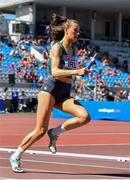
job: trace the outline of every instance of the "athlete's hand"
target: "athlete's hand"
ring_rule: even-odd
[[[85,68],[82,68],[78,69],[78,75],[81,76],[85,74]]]
[[[85,68],[85,74],[87,74],[93,71],[89,70],[91,69]]]
[[[87,68],[85,67],[78,70],[78,75],[81,76],[82,76],[90,72],[92,72]]]
[[[91,70],[85,67],[78,70],[78,75],[81,76],[85,76],[83,75],[87,74],[91,72]]]

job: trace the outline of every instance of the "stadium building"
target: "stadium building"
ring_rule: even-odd
[[[130,43],[130,0],[53,0],[0,0],[0,38],[0,50],[1,54],[0,71],[0,98],[4,87],[9,87],[9,103],[11,98],[12,87],[16,87],[22,99],[22,90],[25,90],[27,96],[26,97],[29,103],[25,103],[30,105],[30,99],[36,101],[39,85],[44,82],[48,75],[46,66],[48,58],[48,50],[50,47],[49,30],[48,30],[51,17],[53,13],[60,14],[79,21],[81,29],[80,37],[77,43],[78,51],[76,55],[77,60],[86,54],[89,55],[94,51],[99,52],[96,61],[96,68],[95,66],[92,75],[83,77],[83,81],[75,80],[79,82],[79,91],[73,89],[73,95],[77,98],[91,101],[95,100],[99,101],[126,101],[130,101]],[[98,113],[94,113],[94,115],[100,113],[102,117],[99,119],[114,119],[113,114],[119,115],[115,118],[120,119],[120,117],[127,118],[127,107],[123,105],[121,110],[115,104],[115,109],[111,107],[107,110],[104,106],[99,108]],[[32,110],[32,104],[28,109]],[[90,60],[88,57],[88,56],[85,61]],[[18,109],[21,111],[22,106]],[[110,117],[107,116],[109,112]],[[32,61],[35,60],[36,64]],[[100,84],[98,80],[101,80]],[[9,108],[11,107],[11,102]]]
[[[125,41],[129,41],[130,37],[130,1],[128,0],[82,0],[24,0],[5,0],[0,0],[0,15],[1,13],[0,22],[0,32],[4,34],[4,33],[21,35],[22,34],[29,34],[42,35],[44,31],[43,32],[44,25],[49,23],[52,13],[55,13],[68,16],[68,17],[73,18],[79,20],[82,31],[82,37],[91,39],[92,40],[104,40]],[[6,25],[2,15],[6,13],[16,14],[15,20],[7,20]],[[3,22],[5,27],[3,33]]]

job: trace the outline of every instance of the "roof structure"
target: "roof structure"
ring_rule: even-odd
[[[11,6],[15,6],[22,3],[34,2],[40,4],[48,6],[62,6],[84,9],[99,11],[106,12],[117,12],[121,11],[124,14],[129,14],[130,16],[130,0],[6,0],[6,2],[5,4],[5,0],[0,0],[0,9],[3,8]]]

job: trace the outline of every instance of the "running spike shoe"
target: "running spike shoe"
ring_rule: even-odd
[[[48,146],[51,152],[54,154],[57,152],[56,143],[56,142],[58,138],[58,136],[53,134],[52,135],[52,130],[54,129],[49,129],[51,130],[48,130],[47,134],[48,134],[50,141],[49,146]]]
[[[10,156],[10,161],[11,167],[13,172],[18,173],[23,173],[24,171],[21,167],[20,165],[21,163],[20,159],[15,159],[11,157]]]

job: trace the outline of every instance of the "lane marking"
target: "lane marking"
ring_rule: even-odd
[[[49,173],[53,174],[51,173],[55,174],[53,173],[58,174],[59,172],[59,176],[61,174],[67,175],[71,175],[84,176],[89,176],[94,177],[92,176],[96,177],[94,176],[99,177],[108,177],[108,176],[103,174],[99,175],[98,173],[95,174],[91,173],[93,174],[87,173],[79,173],[81,172],[77,173],[65,171],[57,171],[51,170],[53,171],[49,170],[46,170],[42,169],[44,170],[36,169],[28,168],[24,170],[26,171],[30,171],[36,173],[34,171],[41,173]],[[0,168],[10,169],[10,167],[4,167],[0,166]],[[116,179],[118,178],[114,176],[110,176],[112,177]],[[18,180],[16,179],[11,179],[7,178],[10,180]],[[97,178],[93,178],[93,180],[97,180]],[[59,178],[61,179],[59,180],[65,180],[63,179]],[[44,180],[48,180],[50,179],[46,179]],[[71,180],[73,179],[68,179]],[[54,177],[53,179],[55,179]],[[104,180],[103,178],[102,180]]]
[[[102,146],[110,146],[108,145],[113,146],[121,146],[128,145],[129,147],[130,143],[121,143],[113,144],[109,143],[105,144],[101,143],[103,144],[68,144],[62,145],[64,144],[58,145],[56,146],[99,146],[97,145]],[[16,147],[14,146],[2,146],[0,147],[7,148]],[[32,145],[36,147],[42,146],[45,146],[46,148],[47,145],[42,144],[44,145]]]
[[[62,165],[71,166],[86,167],[90,167],[94,168],[92,167],[96,168],[94,167],[99,168],[108,169],[123,170],[130,170],[130,168],[115,167],[111,166],[104,166],[91,164],[87,164],[75,163],[69,163],[54,161],[52,162],[48,161],[36,160],[24,159],[23,157],[22,162],[26,162],[39,163],[49,164]],[[7,158],[0,158],[2,160],[10,160]]]
[[[14,179],[10,178],[0,177],[0,180],[18,180],[16,179],[12,178]]]
[[[58,145],[57,146],[57,147],[60,146],[58,147],[63,146],[70,146],[72,147],[75,146],[73,147],[78,146],[86,146],[84,147],[91,146],[129,146],[130,144],[130,143],[126,144],[128,143],[121,143],[119,144],[68,144],[62,145],[64,144]],[[45,144],[44,146],[46,146]],[[42,148],[42,145],[41,146]],[[39,147],[40,147],[40,146],[39,145]]]
[[[113,132],[109,132],[101,133],[102,132],[98,133],[99,132],[95,133],[84,133],[80,132],[82,133],[78,132],[80,133],[67,133],[63,135],[76,135],[74,136],[79,135],[93,135],[91,136],[96,135],[130,135],[130,133],[128,132],[122,132],[124,133],[116,132],[118,133]]]
[[[43,155],[58,156],[69,157],[73,158],[71,157],[76,158],[85,158],[96,159],[105,160],[120,161],[124,162],[126,161],[130,161],[130,157],[114,156],[97,155],[91,154],[84,154],[74,153],[70,153],[58,152],[55,154],[50,153],[52,152],[44,151],[32,150],[29,150],[25,151],[25,153],[35,155]],[[17,151],[15,150],[17,149],[5,148],[0,148],[0,152],[7,152],[9,153]]]

